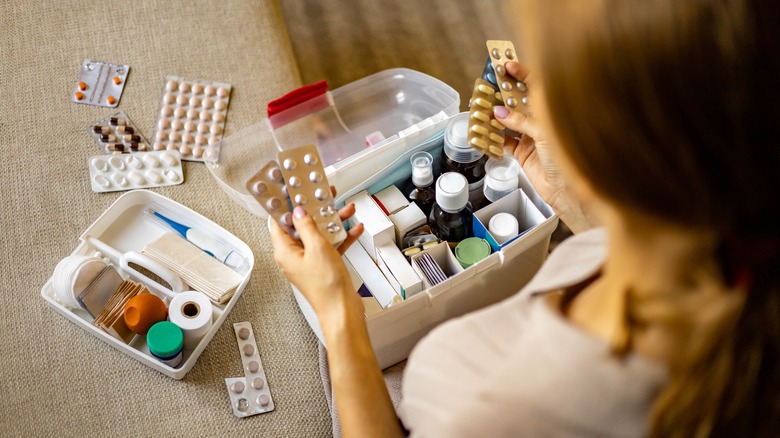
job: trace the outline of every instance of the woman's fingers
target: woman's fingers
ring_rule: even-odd
[[[516,79],[525,82],[527,82],[530,71],[527,67],[520,63],[515,61],[512,61],[505,63],[505,70]]]
[[[355,207],[354,203],[350,203],[338,211],[340,219],[342,222],[347,220],[352,217],[355,213]]]
[[[343,255],[346,250],[358,239],[364,230],[364,225],[361,223],[356,226],[348,231],[346,239],[341,243],[337,249],[339,253]]]

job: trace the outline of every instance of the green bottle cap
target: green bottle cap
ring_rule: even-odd
[[[490,244],[485,240],[480,238],[472,237],[463,240],[455,247],[455,256],[456,258],[463,268],[467,268],[476,263],[488,257],[491,253],[491,249]]]
[[[150,328],[147,334],[147,344],[151,353],[159,358],[165,359],[174,357],[182,350],[183,344],[183,332],[178,326],[168,321],[163,321],[155,324]]]

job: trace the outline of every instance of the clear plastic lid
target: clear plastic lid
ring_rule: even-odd
[[[444,151],[449,158],[459,163],[471,163],[481,158],[485,154],[473,148],[468,143],[468,130],[469,112],[463,112],[451,118],[445,132]]]

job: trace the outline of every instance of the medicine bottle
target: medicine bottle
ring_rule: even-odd
[[[468,183],[466,177],[456,172],[449,172],[441,174],[436,183],[436,203],[433,207],[428,218],[428,223],[435,235],[448,242],[457,243],[473,235],[472,226],[473,209],[468,199]]]
[[[456,172],[465,176],[468,182],[469,200],[474,208],[478,210],[489,203],[484,196],[483,190],[484,180],[486,174],[485,167],[488,157],[483,153],[468,145],[468,126],[469,112],[463,112],[453,117],[448,123],[445,133],[442,155],[442,173],[449,172]]]
[[[433,185],[434,180],[433,175],[433,158],[428,152],[417,152],[411,156],[410,160],[412,167],[412,182],[415,187],[408,195],[409,200],[416,203],[426,217],[430,214],[431,209],[435,201],[435,191]]]

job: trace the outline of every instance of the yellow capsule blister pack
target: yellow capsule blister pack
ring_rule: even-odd
[[[470,105],[470,110],[468,128],[468,142],[470,146],[492,157],[499,158],[503,155],[503,145],[504,141],[503,132],[504,127],[494,118],[493,107],[502,104],[499,93],[495,92],[491,84],[483,79],[476,79]]]
[[[512,61],[517,61],[517,56],[513,45],[510,41],[488,40],[487,47],[489,54],[496,76],[496,81],[506,107],[512,110],[519,111],[523,113],[527,113],[528,101],[527,93],[528,89],[525,83],[514,78],[506,72],[505,63]]]

